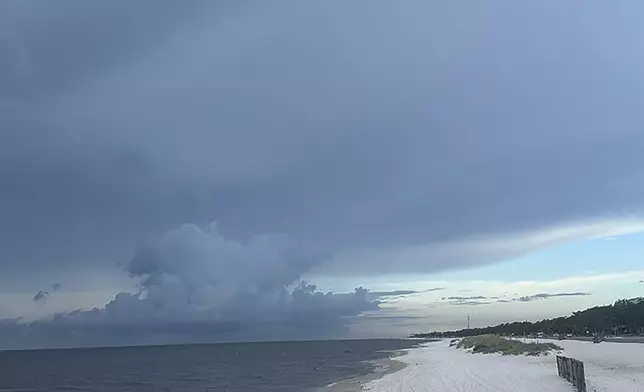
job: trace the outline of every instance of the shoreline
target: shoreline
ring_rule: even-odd
[[[413,352],[424,347],[429,343],[440,341],[443,339],[410,339],[408,338],[403,340],[415,341],[417,343],[409,347],[398,350],[389,351],[390,357],[368,361],[376,366],[370,373],[338,381],[315,390],[317,392],[353,392],[366,391],[369,385],[389,375],[402,371],[412,363],[401,359],[408,356]]]
[[[401,371],[409,365],[396,359],[398,357],[406,354],[406,351],[393,357],[372,361],[376,365],[374,369],[371,373],[365,375],[352,378],[334,383],[320,389],[319,392],[351,392],[364,391],[367,384],[380,379],[386,376]]]

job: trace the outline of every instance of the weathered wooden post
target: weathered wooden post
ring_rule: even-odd
[[[561,359],[562,372],[561,376],[566,379],[568,378],[567,369],[567,358],[563,357]]]
[[[586,386],[585,373],[584,366],[583,362],[578,361],[578,390],[580,392],[587,392]]]
[[[571,374],[571,381],[574,387],[578,385],[578,378],[577,380],[578,373],[578,369],[577,362],[575,359],[571,359],[571,365],[572,369]]]
[[[585,374],[583,362],[579,361],[575,359],[561,356],[557,356],[557,367],[559,376],[563,378],[572,383],[576,388],[578,392],[587,392],[585,378]]]

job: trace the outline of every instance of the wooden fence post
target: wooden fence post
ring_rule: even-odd
[[[585,375],[584,365],[582,361],[577,364],[579,365],[578,372],[578,381],[579,379],[578,386],[578,391],[581,392],[587,392],[586,386]]]
[[[561,356],[557,356],[557,369],[560,377],[564,378],[575,386],[578,392],[587,392],[585,378],[584,363],[575,359]]]
[[[573,385],[574,386],[578,386],[578,380],[577,378],[578,374],[578,370],[577,361],[573,359],[571,359],[572,374],[571,375],[571,381]]]

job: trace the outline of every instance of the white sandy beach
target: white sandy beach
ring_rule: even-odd
[[[538,357],[516,356],[504,356],[496,354],[473,354],[449,346],[448,340],[426,344],[422,347],[409,350],[408,354],[396,359],[408,364],[404,369],[368,383],[361,388],[365,391],[379,392],[570,392],[574,390],[572,385],[557,375],[555,355]],[[644,392],[644,344],[626,343],[606,343],[596,344],[574,341],[555,342],[564,348],[564,355],[579,359],[585,363],[588,392]]]

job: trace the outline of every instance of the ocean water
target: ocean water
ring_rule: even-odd
[[[243,343],[164,346],[100,348],[54,350],[13,351],[0,352],[0,391],[119,391],[171,391],[175,392],[204,391],[256,392],[261,391],[299,392],[312,391],[338,381],[366,375],[374,370],[376,360],[390,357],[396,351],[415,346],[418,341],[385,339],[379,340]]]

